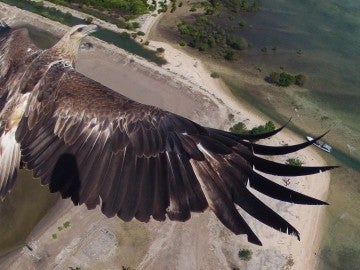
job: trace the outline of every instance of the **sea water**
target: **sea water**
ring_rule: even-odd
[[[330,156],[324,152],[323,156],[328,163],[338,164],[343,167],[332,172],[331,182],[328,200],[331,204],[326,209],[325,223],[321,248],[315,256],[320,257],[320,269],[359,269],[360,261],[360,134],[360,0],[305,0],[301,1],[279,0],[262,0],[260,10],[255,13],[234,15],[246,20],[246,26],[237,33],[244,37],[251,43],[251,47],[241,54],[238,66],[239,70],[245,66],[257,68],[264,77],[272,71],[285,71],[293,74],[304,73],[307,79],[303,89],[295,86],[295,90],[279,89],[274,92],[269,88],[258,90],[251,86],[236,86],[236,78],[228,79],[234,92],[238,97],[248,101],[266,114],[276,116],[280,119],[289,116],[293,116],[294,130],[303,135],[310,134],[318,135],[330,128],[330,132],[324,139],[335,148]]]

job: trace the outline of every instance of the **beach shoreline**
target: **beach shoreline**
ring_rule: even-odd
[[[103,78],[109,71],[94,70],[93,61],[104,62],[100,65],[104,68],[114,69],[119,68],[119,72],[125,71],[129,68],[165,81],[172,80],[172,87],[178,86],[179,96],[186,95],[190,97],[183,101],[181,106],[175,108],[169,105],[170,96],[162,100],[154,99],[149,103],[159,106],[169,106],[164,109],[171,110],[204,124],[218,128],[227,129],[232,123],[227,119],[230,113],[234,115],[235,121],[245,121],[249,127],[265,123],[264,116],[260,116],[256,111],[232,97],[231,92],[221,80],[210,77],[210,73],[201,61],[180,51],[166,43],[155,41],[150,41],[150,45],[154,48],[162,47],[165,49],[164,56],[168,63],[160,67],[153,64],[135,55],[130,55],[123,50],[89,36],[88,40],[95,45],[94,51],[83,51],[79,66],[81,72],[97,80]],[[272,266],[282,266],[288,261],[287,256],[291,256],[294,262],[292,269],[316,269],[318,251],[321,239],[321,231],[324,212],[324,206],[303,206],[275,203],[265,197],[261,197],[271,206],[282,213],[284,217],[300,231],[302,239],[300,243],[293,237],[282,234],[249,219],[250,224],[263,242],[263,247],[257,247],[244,243],[244,238],[231,236],[228,232],[224,237],[225,241],[218,246],[213,243],[215,251],[224,250],[230,251],[230,246],[235,245],[251,248],[254,253],[254,258],[244,266],[248,269],[256,269],[263,260],[271,256],[274,261]],[[11,25],[21,21],[60,35],[66,31],[68,27],[28,12],[24,12],[1,3],[0,11],[9,15],[7,19]],[[326,172],[314,176],[310,176],[292,180],[290,187],[314,197],[325,200],[329,184],[330,174]],[[302,151],[295,155],[288,155],[286,158],[297,156],[307,165],[324,165],[324,161],[316,151],[310,148]],[[302,139],[287,130],[268,141],[275,145],[299,143]],[[44,233],[54,226],[56,215],[51,215],[46,222],[41,222],[41,228],[36,228]],[[139,93],[125,93],[138,100],[144,102],[151,98],[151,93],[143,95]],[[34,242],[39,241],[45,241],[41,234],[37,233],[31,236]],[[109,87],[114,88],[117,84],[114,78],[106,78]],[[202,106],[203,101],[208,104],[204,112],[195,106]],[[156,265],[154,258],[146,268],[147,270]],[[210,111],[217,109],[216,116],[209,118]],[[234,258],[225,258],[225,262],[229,265]],[[195,102],[189,105],[185,105],[192,97]],[[72,215],[76,214],[78,210],[71,210]],[[281,183],[281,179],[274,178],[273,180]],[[210,224],[215,219],[210,216]],[[192,111],[196,111],[196,117],[193,116]],[[285,162],[284,158],[276,160]],[[135,61],[130,66],[131,59]],[[219,241],[220,237],[212,240]],[[65,206],[71,208],[66,202]],[[177,102],[173,101],[174,107]],[[167,222],[165,226],[170,226]]]

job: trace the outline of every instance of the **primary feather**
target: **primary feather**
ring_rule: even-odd
[[[236,209],[235,203],[258,220],[282,232],[299,236],[297,230],[253,195],[247,188],[247,182],[255,189],[275,199],[302,204],[326,204],[321,201],[283,187],[256,173],[253,169],[276,175],[304,175],[335,168],[331,166],[297,168],[273,162],[257,157],[254,153],[265,155],[280,155],[299,150],[311,144],[305,143],[293,146],[275,147],[255,144],[251,141],[272,136],[283,128],[270,133],[258,135],[239,135],[215,129],[203,127],[187,119],[156,107],[140,104],[78,73],[74,68],[78,48],[82,38],[97,27],[82,25],[73,27],[58,43],[48,50],[40,50],[30,41],[26,28],[12,29],[2,22],[0,29],[0,78],[0,164],[3,170],[0,175],[0,197],[4,198],[13,185],[20,162],[20,153],[24,163],[43,184],[48,184],[51,192],[59,192],[63,198],[71,198],[75,205],[84,203],[90,210],[101,203],[101,211],[108,217],[117,216],[126,221],[135,218],[146,223],[151,217],[157,220],[169,219],[183,221],[189,219],[192,212],[202,212],[209,207],[224,225],[236,234],[247,234],[249,242],[262,244]]]

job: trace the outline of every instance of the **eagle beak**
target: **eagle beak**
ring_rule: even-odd
[[[85,35],[90,35],[92,33],[96,32],[99,28],[98,26],[94,24],[91,24],[87,26],[86,27],[83,31]]]

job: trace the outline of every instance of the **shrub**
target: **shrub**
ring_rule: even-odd
[[[300,167],[304,164],[303,163],[300,159],[296,158],[290,158],[286,160],[286,164],[293,166]]]
[[[55,239],[53,240],[57,239],[57,234],[55,233],[53,234],[52,235],[52,239]]]
[[[285,72],[281,72],[283,73],[280,73],[280,79],[278,83],[281,86],[288,86],[292,84],[295,80],[294,76],[292,76],[292,75]]]
[[[228,115],[228,120],[232,122],[233,120],[234,122],[234,114],[230,113]]]
[[[246,24],[245,20],[241,19],[240,18],[239,25],[240,27],[244,27]]]
[[[248,47],[248,43],[247,42],[244,38],[240,37],[228,37],[226,41],[227,44],[232,48],[236,50],[243,50],[247,48]]]
[[[238,134],[243,134],[248,133],[248,131],[245,124],[243,122],[239,122],[237,123],[231,127],[229,128],[230,132]]]
[[[149,45],[149,41],[145,41],[144,45],[147,45],[145,46]]]
[[[145,33],[142,31],[137,31],[137,35],[141,36],[145,36]]]
[[[228,49],[225,51],[224,58],[229,61],[230,61],[234,59],[234,51],[230,49]]]
[[[85,23],[90,24],[92,23],[93,19],[94,18],[89,16],[85,18],[84,21]]]
[[[272,72],[269,77],[269,82],[272,83],[276,84],[279,86],[288,86],[294,83],[295,83],[295,77],[288,73],[284,72],[279,73],[277,72]]]
[[[206,51],[208,49],[209,45],[206,43],[202,43],[198,46],[198,50],[201,51]]]
[[[119,33],[120,37],[125,38],[130,38],[130,34],[129,33],[124,31],[125,32],[121,32],[120,35]]]
[[[165,51],[165,49],[161,47],[159,47],[159,49],[158,47],[156,51],[159,53],[164,53]]]
[[[305,75],[301,74],[299,74],[295,76],[295,84],[299,86],[303,86],[305,82],[306,78]]]
[[[272,121],[268,121],[265,125],[260,125],[250,130],[250,134],[256,135],[259,134],[267,133],[275,130],[275,125]]]
[[[139,22],[132,22],[132,27],[135,28],[139,28],[140,26]]]
[[[179,41],[179,45],[183,47],[184,45],[185,47],[186,43],[184,40],[180,40],[182,41]]]
[[[190,8],[190,12],[195,12],[197,10],[195,6],[193,6]]]
[[[67,221],[63,223],[63,227],[66,228],[68,228],[70,226],[70,222],[68,221]]]
[[[210,76],[213,78],[219,78],[220,76],[220,74],[216,72],[211,72]]]
[[[247,249],[240,249],[238,253],[239,258],[242,260],[247,261],[251,260],[253,252],[251,250]]]

